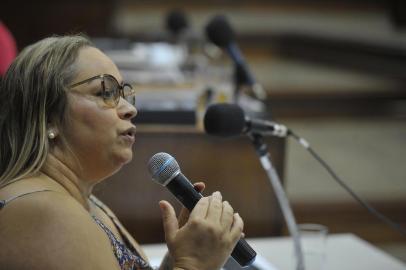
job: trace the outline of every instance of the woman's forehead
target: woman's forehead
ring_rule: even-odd
[[[122,79],[117,67],[109,57],[108,57],[102,52],[98,49],[93,47],[85,47],[80,50],[78,56],[76,60],[76,73],[77,75],[74,81],[80,81],[98,75],[104,74],[108,74],[112,75],[120,82]]]

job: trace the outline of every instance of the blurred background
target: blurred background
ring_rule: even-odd
[[[267,97],[261,101],[250,89],[242,91],[244,108],[256,115],[285,124],[307,140],[356,193],[393,220],[406,227],[406,1],[296,0],[280,1],[238,0],[197,1],[63,0],[15,1],[3,0],[0,9],[0,20],[14,39],[17,51],[42,38],[55,34],[85,33],[117,63],[125,79],[137,86],[139,115],[135,120],[138,130],[135,160],[113,179],[100,185],[96,193],[112,207],[131,232],[143,243],[163,241],[157,204],[158,199],[165,198],[168,193],[150,181],[145,163],[154,151],[166,151],[173,153],[190,179],[207,181],[209,190],[222,189],[246,220],[247,237],[273,236],[288,234],[274,200],[272,190],[247,139],[225,140],[212,139],[203,134],[201,124],[205,107],[212,102],[232,102],[235,91],[233,63],[221,49],[210,43],[205,33],[205,27],[214,15],[224,14],[234,29],[235,37],[257,81],[263,85]],[[406,262],[406,239],[371,215],[354,201],[296,141],[271,138],[269,145],[293,209],[299,223],[320,223],[328,226],[330,233],[351,232],[376,245]]]

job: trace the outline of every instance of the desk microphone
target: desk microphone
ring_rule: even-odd
[[[188,209],[191,211],[203,196],[198,192],[194,188],[190,181],[181,173],[180,168],[176,160],[169,154],[161,152],[152,156],[148,163],[148,169],[154,181],[168,188],[171,193]],[[242,267],[248,266],[254,262],[256,255],[256,253],[242,237],[237,243],[231,255]]]
[[[268,135],[280,137],[286,137],[289,131],[285,126],[274,122],[260,119],[252,119],[246,115],[241,107],[235,104],[220,103],[211,105],[207,108],[204,118],[204,126],[206,133],[216,136],[228,137],[251,133],[255,134]]]

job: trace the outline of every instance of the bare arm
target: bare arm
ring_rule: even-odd
[[[0,211],[0,241],[5,248],[0,253],[0,269],[39,269],[43,270],[52,269],[62,270],[75,269],[88,269],[119,270],[120,268],[111,248],[108,238],[93,220],[87,211],[71,197],[54,192],[39,195],[35,194],[23,197],[10,203]]]

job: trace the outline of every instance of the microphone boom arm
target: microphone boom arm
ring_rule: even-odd
[[[267,146],[263,140],[263,136],[259,134],[255,133],[250,133],[249,137],[251,140],[260,159],[261,164],[264,169],[273,188],[280,207],[288,228],[289,232],[292,237],[294,245],[294,249],[295,255],[297,259],[297,270],[305,270],[304,265],[304,260],[300,237],[298,227],[294,216],[285,192],[283,188],[279,177],[270,159],[270,155],[268,151]]]

